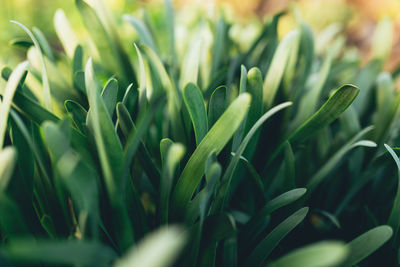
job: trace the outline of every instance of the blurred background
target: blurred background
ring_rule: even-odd
[[[373,33],[378,21],[386,17],[392,20],[394,31],[391,54],[386,64],[385,69],[391,72],[400,62],[400,0],[300,0],[296,1],[283,0],[174,0],[175,8],[183,9],[195,6],[199,6],[205,9],[219,9],[223,7],[225,13],[229,13],[231,18],[245,25],[247,21],[261,20],[277,12],[287,9],[293,2],[297,4],[302,16],[310,25],[316,34],[336,22],[347,36],[346,41],[347,46],[354,46],[360,54],[364,62],[368,60]],[[10,23],[9,20],[16,20],[30,27],[35,26],[42,30],[52,46],[56,48],[59,44],[54,30],[53,19],[55,11],[60,8],[64,10],[67,15],[71,25],[78,34],[84,35],[81,19],[75,7],[74,0],[0,0],[0,66],[14,63],[15,55],[19,53],[23,58],[23,50],[19,51],[17,47],[10,46],[10,42],[26,35],[15,25]],[[159,0],[104,0],[113,13],[117,15],[133,12],[139,8],[147,5],[154,6],[161,5]],[[279,30],[282,35],[291,29],[293,22],[293,15],[289,13],[280,23]],[[95,0],[88,0],[89,3]]]

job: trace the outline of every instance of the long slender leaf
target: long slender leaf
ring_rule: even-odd
[[[386,144],[384,144],[385,147],[390,154],[393,158],[396,164],[398,170],[397,174],[398,178],[398,183],[397,187],[396,194],[391,212],[388,221],[388,225],[392,227],[394,239],[394,242],[398,243],[397,238],[400,225],[400,217],[399,219],[400,213],[400,161],[396,153],[395,153],[391,147]]]
[[[183,90],[183,98],[188,111],[191,118],[195,134],[196,139],[196,143],[198,146],[208,131],[208,124],[207,115],[202,94],[199,88],[193,83],[188,83]]]
[[[57,264],[80,265],[85,265],[108,266],[117,256],[115,252],[108,247],[99,243],[87,241],[79,241],[75,240],[65,241],[37,240],[39,241],[31,240],[16,240],[12,242],[3,250],[7,258],[15,262],[22,263],[31,263],[33,262],[38,263]],[[75,255],[72,258],[71,255]]]
[[[393,233],[392,228],[386,225],[382,225],[372,229],[361,235],[356,238],[347,244],[346,246],[349,252],[349,255],[345,263],[345,266],[350,266],[355,265],[378,249],[391,238]]]
[[[8,183],[13,173],[17,158],[17,151],[12,147],[6,147],[1,150],[0,151],[0,191],[4,192],[8,185]]]
[[[15,21],[10,22],[14,23],[23,29],[29,36],[32,40],[36,48],[39,53],[41,61],[42,73],[43,94],[44,98],[44,103],[47,110],[52,111],[52,105],[50,87],[49,81],[46,68],[45,59],[43,55],[43,53],[39,43],[36,38],[33,34],[27,27],[20,23]]]
[[[279,45],[275,53],[270,66],[268,72],[265,77],[264,81],[263,92],[263,97],[264,103],[268,109],[272,106],[279,86],[281,82],[291,51],[294,47],[294,45],[299,37],[299,33],[296,29],[284,37],[284,38]]]
[[[295,266],[302,267],[337,266],[341,264],[345,259],[349,252],[345,245],[341,242],[337,241],[325,241],[316,243],[297,249],[282,257],[267,266],[274,267],[286,267]]]
[[[247,145],[260,126],[268,119],[276,113],[293,104],[290,102],[286,102],[272,108],[267,112],[257,121],[246,135],[231,161],[229,164],[221,181],[221,185],[218,192],[218,195],[214,204],[214,211],[222,209],[224,204],[234,171],[240,159],[240,157],[243,153]]]
[[[118,267],[139,266],[154,267],[170,266],[174,261],[186,242],[187,238],[187,235],[180,227],[174,226],[161,228],[152,233],[136,246],[132,247],[124,257],[116,262],[114,266]]]
[[[257,266],[261,265],[273,250],[285,236],[291,232],[297,225],[303,221],[307,214],[309,209],[306,207],[297,211],[290,216],[282,222],[267,235],[257,246],[250,255],[245,264],[247,266]]]
[[[3,146],[6,132],[7,123],[9,112],[14,95],[20,81],[24,75],[26,70],[28,66],[28,62],[24,62],[19,64],[15,70],[14,70],[9,78],[3,93],[3,98],[0,104],[0,150]]]
[[[209,154],[214,150],[218,155],[240,125],[248,110],[251,98],[248,94],[244,93],[239,96],[228,108],[210,130],[204,138],[190,158],[176,184],[172,197],[172,202],[171,206],[174,216],[179,216],[183,215],[185,208],[194,192],[204,173],[206,161]]]

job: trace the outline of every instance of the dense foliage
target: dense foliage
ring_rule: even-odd
[[[30,38],[12,42],[27,52],[27,60],[14,68],[4,67],[0,75],[8,82],[3,90],[0,108],[0,265],[141,266],[325,266],[390,266],[398,263],[400,213],[399,160],[394,147],[400,142],[398,134],[400,97],[393,87],[398,72],[391,74],[381,71],[390,50],[391,23],[384,18],[377,27],[370,61],[364,65],[355,51],[346,47],[338,25],[332,25],[316,37],[293,7],[297,26],[280,40],[277,28],[283,14],[278,14],[262,23],[254,22],[254,36],[248,36],[248,29],[221,15],[217,18],[196,13],[188,21],[187,14],[175,14],[170,2],[123,17],[123,26],[115,20],[100,0],[92,7],[82,0],[77,0],[76,4],[91,40],[79,42],[63,11],[56,11],[54,23],[62,48],[49,44],[41,31],[15,22]],[[124,33],[128,24],[136,32],[130,36]]]

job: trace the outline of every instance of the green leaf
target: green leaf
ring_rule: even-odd
[[[179,144],[174,144],[174,143],[169,146],[166,158],[165,159],[165,164],[163,167],[163,171],[160,184],[160,203],[159,207],[160,219],[161,224],[165,224],[168,223],[168,215],[170,195],[171,193],[174,180],[174,174],[177,167],[180,161],[183,157],[185,153],[185,149],[183,145]]]
[[[109,70],[118,70],[119,74],[122,75],[126,82],[136,82],[136,78],[129,60],[129,58],[120,42],[117,32],[112,28],[107,16],[102,16],[83,0],[76,0],[76,6],[89,33],[100,54],[104,66],[109,66]],[[98,2],[96,2],[102,9],[102,3]],[[103,20],[107,22],[107,25],[103,24]],[[105,15],[109,15],[105,11]]]
[[[222,168],[220,164],[216,161],[216,157],[215,153],[211,153],[207,161],[206,166],[205,174],[206,178],[206,184],[204,188],[195,196],[193,200],[189,202],[187,212],[185,218],[185,222],[190,225],[196,222],[197,219],[200,215],[200,224],[202,224],[206,216],[208,215],[212,197],[214,196],[216,187],[219,181],[222,172]]]
[[[143,22],[131,15],[123,15],[123,20],[131,24],[135,29],[138,34],[139,38],[140,41],[144,44],[150,48],[158,55],[159,53],[152,36],[146,25]]]
[[[60,175],[63,182],[70,193],[73,201],[76,206],[78,214],[79,230],[83,236],[92,238],[93,239],[98,239],[99,211],[99,196],[98,174],[85,164],[73,150],[69,149],[64,153],[62,154],[55,167]]]
[[[256,247],[252,252],[248,258],[245,263],[246,266],[260,266],[266,260],[269,255],[273,250],[285,236],[289,234],[295,227],[303,221],[307,214],[309,209],[308,207],[304,207],[294,213],[282,222],[269,233]]]
[[[144,142],[140,140],[138,148],[138,159],[139,163],[143,169],[146,173],[149,179],[155,190],[158,190],[159,186],[161,173],[159,169],[154,160],[147,149]],[[137,130],[127,109],[123,103],[119,102],[117,105],[117,112],[118,124],[122,131],[122,132],[126,139],[128,139],[132,131],[135,134]]]
[[[115,263],[115,267],[143,266],[150,267],[156,267],[171,266],[185,244],[187,240],[187,233],[182,231],[181,227],[173,226],[167,226],[159,229],[145,237],[140,243],[133,247],[120,259]]]
[[[114,129],[114,127],[105,105],[99,93],[99,88],[94,75],[92,61],[90,58],[86,64],[85,73],[85,79],[86,87],[90,109],[88,115],[88,129],[92,132],[98,153],[105,184],[114,212],[118,241],[123,249],[128,247],[133,241],[133,233],[121,192],[123,181],[122,177],[123,169],[123,163],[124,153],[119,139]]]
[[[253,126],[262,115],[263,111],[263,83],[261,71],[257,68],[251,68],[247,74],[246,91],[251,94],[252,98],[252,102],[249,110],[244,131],[244,134],[246,134],[250,131]],[[260,129],[255,134],[245,150],[244,154],[246,158],[251,159],[257,147],[258,142],[260,133]]]
[[[19,208],[14,201],[7,196],[4,192],[0,191],[0,227],[1,231],[9,237],[9,241],[15,240],[14,238],[31,236],[26,225],[26,221]]]
[[[295,47],[299,37],[299,33],[296,29],[288,34],[283,38],[274,54],[272,61],[264,80],[263,91],[263,101],[267,109],[268,109],[272,106],[275,99],[276,94],[282,79],[291,52]]]
[[[205,165],[208,157],[213,150],[217,154],[219,154],[238,128],[246,115],[250,104],[251,98],[249,94],[245,93],[239,96],[229,107],[209,131],[192,155],[186,165],[181,175],[178,180],[172,195],[171,206],[174,216],[180,216],[184,215],[185,209],[192,196],[204,173],[205,169]]]
[[[344,261],[349,252],[346,246],[342,242],[336,241],[323,241],[321,242],[315,243],[297,249],[291,252],[268,265],[270,267],[291,267],[289,266],[303,267],[338,266]],[[343,265],[346,266],[351,266],[349,265]]]
[[[160,148],[161,162],[163,167],[165,166],[167,158],[167,154],[170,147],[173,143],[173,141],[172,140],[168,138],[165,138],[160,141]]]
[[[193,83],[188,83],[183,90],[183,97],[185,104],[190,116],[193,126],[195,134],[196,140],[196,145],[198,146],[208,131],[208,126],[207,115],[202,94],[199,88]]]
[[[349,255],[344,265],[347,266],[351,266],[355,265],[367,257],[378,249],[384,244],[391,238],[393,233],[392,228],[386,225],[382,225],[374,228],[361,235],[349,242],[346,246],[349,252]]]
[[[221,185],[218,192],[216,199],[214,203],[214,211],[222,209],[224,205],[232,178],[236,167],[240,159],[240,157],[243,153],[247,145],[250,141],[253,136],[257,131],[262,124],[272,116],[276,113],[285,108],[293,104],[290,102],[286,102],[272,108],[261,117],[257,121],[246,135],[229,164],[221,180]]]
[[[28,49],[32,46],[34,45],[32,41],[24,37],[18,37],[9,41],[9,45],[23,48]]]
[[[110,266],[109,265],[117,256],[113,250],[102,244],[91,241],[66,240],[62,241],[54,240],[29,240],[20,239],[9,243],[3,250],[3,252],[7,258],[16,263],[38,263],[62,265]]]
[[[358,96],[353,105],[357,112],[359,116],[364,115],[372,99],[372,90],[371,90],[375,83],[378,75],[381,71],[382,67],[382,61],[377,59],[371,61],[362,68],[354,79],[354,85],[360,88],[360,92]]]
[[[18,86],[20,81],[24,76],[29,64],[26,60],[25,62],[19,64],[16,68],[11,74],[5,87],[2,100],[0,102],[0,149],[3,148],[4,140],[6,132],[8,118],[9,112],[13,98]]]
[[[377,79],[377,90],[376,94],[377,102],[377,114],[374,123],[376,126],[373,137],[373,140],[377,142],[379,145],[386,141],[386,140],[392,131],[395,124],[396,119],[399,113],[400,105],[400,94],[395,95],[394,83],[391,77],[388,73],[381,73]]]
[[[102,96],[107,111],[110,117],[111,118],[112,118],[115,110],[115,107],[117,102],[118,88],[118,82],[116,79],[112,78],[108,80],[101,93],[101,98]]]
[[[74,56],[74,52],[78,45],[78,40],[70,25],[70,24],[63,10],[59,9],[58,9],[55,14],[53,24],[54,24],[54,28],[58,37],[59,38],[64,49],[69,58],[73,58]]]
[[[148,60],[149,64],[154,72],[152,76],[153,87],[154,93],[160,93],[156,91],[166,91],[168,98],[168,110],[170,117],[171,125],[174,139],[178,141],[184,140],[183,136],[184,132],[180,114],[181,104],[181,97],[180,93],[177,89],[172,81],[159,57],[149,48],[143,45],[141,47],[144,53]]]
[[[376,147],[376,143],[367,140],[363,140],[359,141],[362,137],[373,129],[373,125],[364,129],[355,136],[350,140],[333,155],[319,170],[312,176],[307,184],[307,187],[310,194],[317,187],[337,165],[350,150],[359,146],[372,147]]]
[[[225,110],[226,98],[227,91],[226,86],[220,86],[215,89],[210,98],[209,104],[208,107],[208,123],[209,127],[212,127],[215,123],[218,120]]]
[[[44,103],[47,110],[52,111],[52,106],[51,97],[50,86],[47,73],[46,67],[45,60],[42,50],[38,41],[30,30],[22,24],[18,22],[14,21],[10,22],[14,23],[23,29],[29,36],[32,40],[40,56],[42,68],[42,81],[43,89]]]
[[[187,49],[185,56],[184,56],[182,61],[180,78],[179,82],[180,88],[184,88],[185,85],[190,82],[197,84],[198,80],[199,70],[201,51],[201,46],[202,42],[198,38],[194,38],[190,45]]]
[[[98,84],[95,79],[92,62],[90,58],[86,64],[85,75],[85,80],[90,108],[88,115],[87,122],[89,128],[93,133],[97,148],[107,188],[110,196],[117,194],[118,190],[119,181],[122,171],[122,164],[123,152],[122,147],[113,125],[105,104],[100,96]]]
[[[247,121],[247,117],[249,116],[249,113],[248,113],[246,117],[236,132],[233,137],[232,144],[232,151],[236,151],[238,148],[243,138],[243,136],[245,125]],[[241,69],[240,77],[239,90],[239,94],[246,92],[247,80],[247,70],[242,64]],[[252,104],[255,101],[252,95],[252,103],[251,103],[249,111],[250,112]]]
[[[146,107],[147,101],[147,94],[146,89],[147,91],[146,77],[147,79],[145,68],[144,61],[141,53],[139,49],[136,44],[135,42],[134,45],[136,52],[138,56],[139,64],[139,86],[138,90],[139,94],[139,108],[143,108]]]
[[[293,123],[294,127],[298,126],[311,116],[317,107],[318,102],[320,98],[323,87],[326,81],[331,68],[332,60],[332,54],[330,51],[325,58],[320,70],[319,74],[318,79],[312,89],[306,93],[305,93],[304,97],[301,98],[299,106],[299,110],[295,118]]]
[[[81,45],[77,45],[74,51],[73,56],[73,74],[74,74],[79,71],[82,71],[83,69],[83,49]]]
[[[86,129],[86,124],[87,112],[80,104],[72,100],[68,100],[64,102],[65,108],[72,116],[72,118],[74,122],[77,127],[82,133],[86,133],[87,127]]]
[[[50,179],[50,170],[45,167],[46,163],[40,150],[37,143],[36,143],[22,120],[19,116],[15,111],[11,110],[10,114],[13,121],[23,137],[28,145],[29,148],[32,152],[34,156],[36,163],[37,161],[39,171],[41,172],[42,178],[47,186],[49,186],[51,182]]]
[[[327,101],[314,115],[301,125],[297,129],[288,139],[293,146],[300,144],[306,141],[314,134],[319,130],[323,128],[328,125],[336,119],[341,115],[353,101],[359,92],[358,88],[352,85],[344,85],[338,89]]]
[[[294,188],[296,186],[295,175],[295,157],[291,146],[289,142],[286,142],[284,152],[284,159],[283,168],[285,180],[283,183],[285,188],[290,189]]]
[[[385,147],[390,154],[393,158],[396,164],[398,170],[397,174],[398,178],[398,182],[397,186],[396,195],[394,200],[393,205],[388,221],[388,225],[392,227],[394,234],[394,242],[397,243],[398,233],[400,225],[400,161],[397,155],[393,150],[391,147],[386,144],[384,144]]]
[[[6,190],[8,183],[13,173],[17,158],[17,152],[15,148],[11,147],[6,147],[1,150],[0,151],[0,192]]]
[[[44,35],[38,28],[34,27],[33,30],[34,35],[39,43],[41,48],[46,56],[51,62],[55,62],[55,59],[52,51],[51,48]]]
[[[138,94],[137,89],[134,88],[132,82],[127,88],[123,97],[122,102],[125,106],[130,114],[133,114],[135,109],[135,106],[137,102]],[[139,103],[139,109],[141,109],[148,106]],[[144,104],[147,104],[147,100],[145,96],[145,100]]]
[[[216,26],[213,43],[212,52],[212,59],[210,73],[210,80],[212,80],[219,69],[221,62],[223,58],[224,52],[226,48],[226,42],[228,27],[224,18],[222,17],[218,19]],[[229,97],[229,92],[228,95]]]
[[[175,29],[174,20],[175,16],[174,13],[173,4],[171,0],[164,0],[165,8],[165,13],[166,11],[165,17],[166,21],[165,22],[167,27],[168,33],[169,49],[170,47],[169,54],[171,58],[171,63],[172,65],[176,64],[175,38]]]
[[[240,234],[241,243],[246,244],[250,244],[249,240],[254,239],[255,235],[260,232],[263,228],[262,228],[266,217],[276,210],[280,208],[288,205],[294,202],[299,199],[307,192],[307,188],[297,188],[292,190],[291,190],[280,195],[266,203],[264,207],[255,213],[248,222],[244,225],[243,229]]]

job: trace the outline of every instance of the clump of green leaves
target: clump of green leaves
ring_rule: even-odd
[[[337,27],[330,27],[314,39],[312,32],[296,11],[296,28],[279,41],[277,27],[281,13],[258,25],[258,37],[245,41],[229,33],[238,24],[223,17],[199,17],[186,26],[186,36],[178,40],[176,20],[183,14],[176,14],[169,0],[161,7],[123,16],[124,23],[133,26],[135,36],[126,36],[100,0],[93,7],[82,0],[77,0],[76,4],[91,40],[78,41],[63,11],[58,10],[53,21],[64,51],[53,50],[40,30],[15,22],[33,41],[24,43],[28,59],[14,68],[4,67],[0,75],[8,82],[2,93],[0,111],[0,264],[6,265],[149,266],[261,266],[349,266],[357,264],[397,263],[400,202],[397,174],[391,156],[400,167],[395,146],[398,142],[399,95],[394,89],[393,80],[400,72],[384,73],[382,68],[390,49],[382,38],[390,38],[391,24],[385,19],[377,29],[373,60],[361,67],[359,57],[346,48]]]

